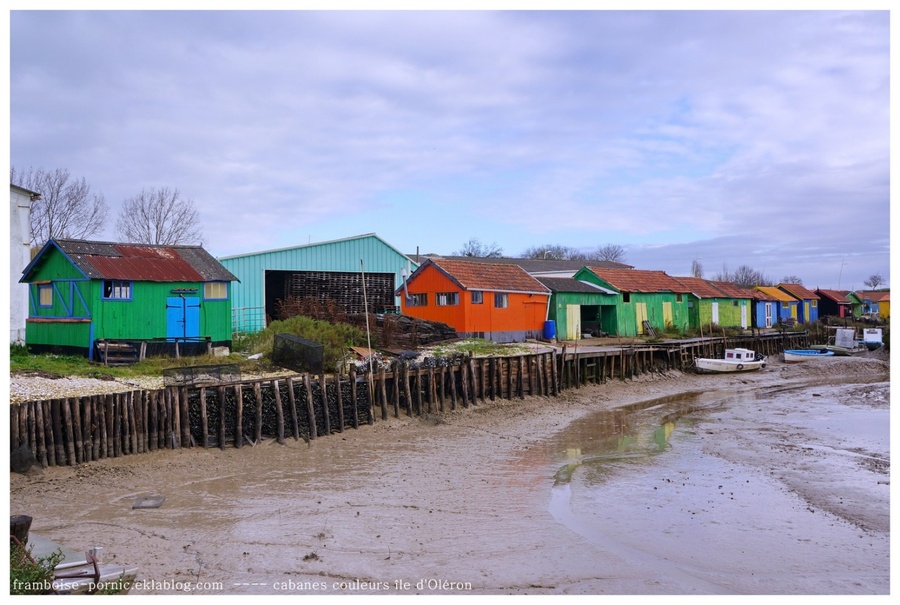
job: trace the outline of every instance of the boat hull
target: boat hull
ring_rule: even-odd
[[[766,360],[746,361],[734,361],[719,359],[697,358],[695,361],[695,368],[698,373],[728,373],[758,371],[766,366]]]
[[[835,357],[835,353],[833,351],[825,350],[803,349],[805,350],[785,350],[783,353],[783,357],[785,362],[791,363],[807,361],[817,359],[827,359]]]

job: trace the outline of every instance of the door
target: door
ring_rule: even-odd
[[[662,304],[663,312],[663,326],[667,327],[674,324],[673,317],[673,303],[665,300]]]
[[[581,338],[581,305],[566,305],[566,340],[576,340]]]
[[[716,325],[720,324],[719,323],[719,302],[711,302],[711,322]]]
[[[746,329],[748,327],[747,306],[746,304],[741,304],[741,325],[742,329]]]
[[[764,303],[765,313],[765,327],[770,329],[773,325],[773,307],[772,303]]]
[[[167,331],[166,338],[171,340],[197,339],[200,335],[200,298],[179,296],[167,298]]]
[[[640,302],[635,304],[636,321],[637,335],[644,335],[644,327],[643,323],[648,320],[647,307],[647,302]]]

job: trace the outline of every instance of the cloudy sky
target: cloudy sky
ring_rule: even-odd
[[[375,233],[403,252],[453,253],[471,238],[498,245],[508,257],[545,243],[591,250],[608,243],[624,246],[628,264],[688,276],[694,258],[703,265],[705,278],[746,264],[776,281],[795,274],[810,288],[859,288],[875,272],[889,279],[890,104],[889,99],[889,11],[829,11],[364,12],[101,12],[10,12],[10,164],[17,168],[65,168],[104,195],[112,210],[104,238],[112,239],[120,203],[144,189],[175,187],[200,210],[205,247],[217,257]]]

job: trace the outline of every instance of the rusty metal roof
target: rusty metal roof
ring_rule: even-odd
[[[818,300],[819,298],[815,293],[807,289],[800,284],[794,284],[780,283],[777,287],[790,294],[796,298],[802,300]]]
[[[850,301],[847,297],[847,291],[841,291],[825,289],[817,289],[816,292],[819,296],[829,299],[838,304],[850,304]]]
[[[105,279],[159,282],[179,282],[238,281],[236,277],[200,246],[130,244],[79,240],[60,239],[49,242],[54,244],[90,279]]]
[[[675,279],[688,288],[690,292],[701,298],[715,298],[730,297],[721,290],[717,288],[709,282],[701,278],[691,277],[676,277]]]
[[[640,292],[644,293],[663,292],[690,293],[690,289],[674,278],[662,271],[630,269],[612,269],[593,266],[588,266],[589,270],[621,292]]]
[[[434,266],[454,281],[464,290],[480,290],[506,292],[516,292],[550,294],[550,290],[520,267],[514,264],[501,264],[432,258],[425,261],[416,272],[430,264]]]
[[[599,294],[615,294],[615,292],[598,285],[570,278],[536,276],[536,279],[546,286],[553,292],[576,293]]]

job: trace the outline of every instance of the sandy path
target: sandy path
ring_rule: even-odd
[[[132,593],[165,594],[190,591],[199,594],[365,594],[462,593],[503,594],[575,593],[663,594],[761,592],[886,592],[888,449],[883,443],[861,444],[846,430],[844,445],[827,423],[793,416],[817,402],[778,397],[776,391],[851,375],[881,384],[860,387],[852,409],[860,412],[855,422],[866,422],[862,408],[885,409],[889,376],[886,362],[848,358],[828,370],[775,364],[763,372],[735,377],[673,375],[618,382],[567,392],[560,398],[497,402],[451,413],[437,420],[395,419],[312,442],[266,443],[241,449],[164,452],[95,462],[76,468],[53,468],[32,476],[11,475],[11,513],[34,516],[33,531],[75,548],[103,544],[107,558],[141,566],[141,582]],[[612,481],[617,494],[637,493],[650,507],[675,498],[684,509],[721,491],[718,473],[739,467],[767,489],[757,493],[744,486],[738,500],[790,509],[802,498],[852,546],[849,577],[815,588],[820,576],[794,583],[775,573],[784,585],[733,579],[753,574],[755,563],[694,573],[674,556],[674,542],[644,531],[647,520],[628,509],[627,498],[616,498],[619,533],[603,530],[594,486],[573,480],[561,506],[559,490],[551,490],[574,420],[632,403],[678,393],[713,391],[756,393],[739,414],[704,413],[715,426],[700,447],[716,455],[702,462],[719,471],[696,475],[680,494],[660,494],[661,477],[648,466],[639,489]],[[160,509],[132,510],[134,498],[147,495],[166,496]],[[740,510],[730,509],[723,515],[705,517],[725,529]],[[708,539],[689,533],[675,516],[680,543]],[[673,478],[684,461],[675,456],[664,471]],[[818,394],[831,401],[844,396],[824,385]],[[838,458],[850,464],[836,466],[829,450],[842,452]],[[845,454],[853,448],[867,467]],[[783,518],[802,526],[794,511]],[[818,524],[815,539],[829,539]],[[855,588],[853,565],[860,568]],[[754,522],[767,525],[765,514]],[[805,540],[801,526],[795,538]]]

